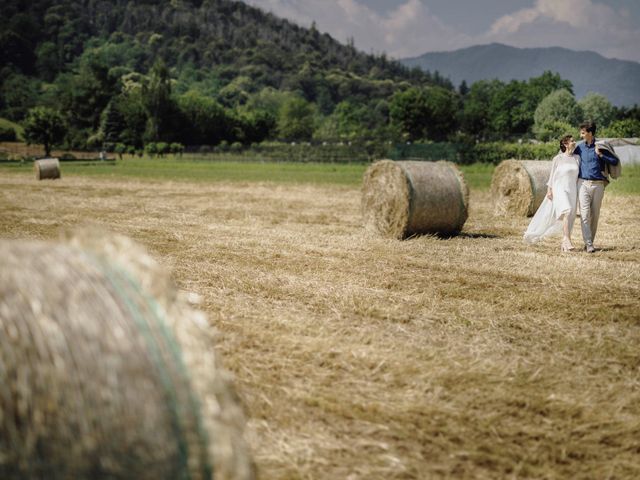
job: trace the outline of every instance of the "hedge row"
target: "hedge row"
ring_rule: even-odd
[[[488,163],[497,164],[506,159],[551,159],[558,151],[557,143],[511,143],[497,142],[472,144],[446,143],[441,143],[395,145],[390,149],[389,157],[396,160],[413,159],[436,160],[446,160],[461,164],[482,163]]]
[[[169,154],[179,155],[186,154],[183,158],[195,158],[201,160],[215,160],[218,153],[244,160],[275,162],[360,163],[369,163],[378,159],[389,158],[395,160],[407,160],[412,159],[433,161],[446,160],[460,164],[483,163],[497,164],[506,159],[551,159],[559,151],[556,143],[533,144],[529,143],[504,143],[498,142],[467,145],[456,143],[398,144],[384,144],[371,142],[334,144],[324,143],[290,143],[268,142],[246,146],[239,144],[223,144],[216,146],[184,147],[180,144],[171,144],[160,142],[147,144],[143,151],[121,144],[107,145],[106,151],[117,154],[121,159],[123,154],[136,155],[163,156]]]
[[[496,164],[505,159],[513,158],[520,159],[551,159],[559,150],[555,143],[545,144],[515,143],[481,143],[468,145],[446,142],[422,144],[383,144],[371,142],[334,144],[322,143],[292,143],[264,142],[247,147],[237,144],[221,145],[214,147],[186,148],[187,153],[209,154],[230,153],[260,161],[282,161],[332,163],[368,163],[377,159],[388,158],[396,160],[416,159],[433,161],[446,160],[461,164],[469,164],[477,162]]]

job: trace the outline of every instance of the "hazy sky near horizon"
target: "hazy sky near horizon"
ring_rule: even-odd
[[[640,62],[640,0],[242,0],[308,28],[314,20],[320,32],[326,32],[342,43],[353,37],[356,48],[366,52],[385,53],[395,58],[418,56],[426,52],[455,50],[469,46],[497,42],[517,47],[545,47],[556,46],[577,50],[595,51],[607,57]]]

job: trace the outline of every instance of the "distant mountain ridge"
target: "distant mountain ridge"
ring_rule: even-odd
[[[572,82],[575,96],[579,99],[589,92],[599,93],[607,97],[612,104],[619,106],[630,106],[640,103],[640,63],[615,59],[606,58],[596,52],[586,51],[576,51],[559,47],[541,48],[518,48],[496,43],[475,46],[448,52],[434,52],[399,60],[405,65],[411,67],[417,66],[424,70],[435,71],[458,86],[464,79],[470,85],[479,80],[497,79],[506,82],[513,80],[526,80],[536,77],[549,70]]]

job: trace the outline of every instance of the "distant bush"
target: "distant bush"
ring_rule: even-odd
[[[497,164],[506,159],[551,159],[559,151],[556,142],[544,143],[487,142],[479,143],[471,143],[462,138],[460,142],[445,142],[402,144],[396,144],[387,149],[387,157],[396,160],[416,159],[433,161],[445,160],[461,164],[484,163]]]
[[[506,159],[551,159],[558,153],[559,149],[557,142],[545,143],[514,143],[490,142],[488,143],[478,143],[471,148],[460,152],[460,163],[469,164],[477,162],[497,164]]]
[[[618,120],[611,123],[609,127],[598,132],[600,137],[629,138],[636,138],[640,137],[640,121],[633,119],[625,119],[623,120]]]
[[[122,143],[116,143],[114,148],[114,152],[117,154],[118,154],[120,160],[122,160],[122,155],[127,152],[127,146]]]
[[[181,155],[184,151],[184,145],[180,143],[172,143],[169,145],[169,149],[170,153]]]
[[[158,154],[158,148],[156,143],[154,142],[150,142],[145,145],[144,149],[145,153],[152,157]]]
[[[8,125],[6,125],[0,124],[0,141],[2,141],[13,142],[17,140],[17,136],[16,132],[14,128]]]
[[[169,144],[165,142],[158,142],[156,145],[157,150],[157,154],[160,156],[166,155],[170,151]]]

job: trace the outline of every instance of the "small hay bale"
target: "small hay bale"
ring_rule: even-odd
[[[552,162],[539,160],[505,160],[497,166],[492,177],[491,186],[491,193],[493,198],[496,215],[532,216],[536,211],[544,199],[547,189],[547,182],[550,174]]]
[[[34,167],[35,175],[37,180],[50,179],[57,179],[61,178],[60,166],[58,158],[46,158],[34,161]]]
[[[448,235],[458,233],[462,228],[468,216],[468,201],[469,191],[461,171],[452,162],[402,161],[381,160],[371,165],[364,174],[362,192],[362,211],[365,228],[379,233],[387,237],[402,239],[416,234],[435,233]]]
[[[141,247],[125,237],[82,233],[61,244],[33,241],[0,241],[0,398],[0,479],[31,478],[64,479],[254,479],[254,466],[243,438],[244,415],[227,373],[221,368],[215,354],[211,329],[204,314],[190,306],[187,295],[175,290],[169,277]]]

